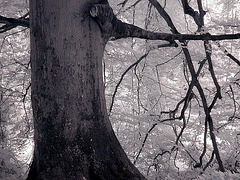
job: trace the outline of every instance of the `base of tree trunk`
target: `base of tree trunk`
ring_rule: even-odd
[[[41,167],[38,167],[36,159],[36,153],[34,156],[27,179],[25,180],[75,180],[73,179],[93,180],[141,180],[145,179],[133,164],[129,160],[124,152],[121,147],[112,147],[117,145],[116,144],[111,147],[106,147],[105,152],[104,149],[98,151],[101,153],[95,152],[84,152],[79,152],[79,160],[69,161],[63,162],[63,160],[54,160],[51,162],[48,162],[52,165],[47,167],[45,169],[40,170]],[[71,154],[71,149],[66,150]],[[73,149],[73,155],[75,150]],[[66,157],[61,158],[65,159]]]

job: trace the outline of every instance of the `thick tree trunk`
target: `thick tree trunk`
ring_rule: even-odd
[[[32,102],[34,119],[35,141],[34,159],[29,174],[28,179],[56,179],[60,180],[85,179],[145,179],[128,159],[117,139],[112,129],[107,113],[106,109],[102,76],[102,58],[106,40],[103,39],[100,28],[97,23],[92,20],[89,15],[90,7],[94,4],[99,2],[99,0],[60,0],[56,1],[42,0],[30,0],[31,55],[32,75]]]

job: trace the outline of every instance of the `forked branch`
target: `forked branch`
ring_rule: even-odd
[[[25,14],[25,15],[17,19],[15,18],[8,18],[0,15],[0,24],[5,24],[1,26],[0,27],[0,33],[2,33],[10,30],[18,26],[27,27],[29,28],[29,19],[26,17],[30,14],[28,13]]]

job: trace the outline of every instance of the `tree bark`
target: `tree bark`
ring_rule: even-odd
[[[30,0],[30,9],[31,53],[32,83],[32,102],[34,121],[34,138],[35,144],[34,157],[30,171],[27,179],[57,180],[92,179],[145,179],[129,160],[118,141],[114,133],[107,114],[102,75],[102,58],[106,42],[97,23],[89,16],[90,7],[94,4],[99,2],[99,0],[67,0],[52,1],[44,0],[40,1],[36,0]]]

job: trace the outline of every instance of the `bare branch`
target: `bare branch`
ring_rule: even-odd
[[[210,45],[209,41],[204,41],[204,45],[207,61],[208,59],[209,70],[212,77],[214,83],[217,90],[216,96],[220,99],[222,98],[221,94],[221,90],[220,85],[219,85],[216,77],[215,74],[213,67],[211,56],[211,52],[212,50],[211,43]]]
[[[220,98],[221,98],[220,87],[215,76],[212,65],[211,58],[211,46],[208,40],[206,39],[204,39],[204,44],[206,55],[206,57],[208,61],[209,66],[209,70],[213,79],[215,85],[217,89],[217,92],[213,101],[210,107],[210,109],[207,104],[206,97],[200,84],[197,80],[195,76],[194,67],[192,63],[193,62],[188,60],[191,60],[187,58],[187,60],[192,78],[194,81],[194,78],[196,82],[196,86],[200,95],[203,104],[205,115],[206,115],[205,122],[205,132],[204,141],[206,137],[206,132],[207,122],[209,126],[209,133],[211,138],[214,151],[219,167],[219,169],[223,172],[225,171],[224,168],[217,145],[216,139],[215,135],[213,131],[214,130],[212,117],[211,117],[210,113],[212,108],[216,101],[217,97]],[[199,15],[200,24],[198,25],[199,31],[201,28],[204,24],[203,18],[205,14],[202,7],[202,2],[201,0],[197,0],[198,4],[198,8],[200,12],[200,17]],[[205,140],[204,142],[204,148],[203,152],[200,157],[200,167],[202,164],[202,158],[204,155],[206,151]],[[197,17],[192,17],[195,18]]]
[[[172,154],[167,150],[162,150],[162,152],[157,154],[154,158],[155,161],[159,156],[162,156],[167,153],[170,154]]]
[[[161,6],[157,0],[149,0],[149,1],[157,10],[162,17],[163,17],[170,28],[171,32],[174,34],[179,34],[179,33],[173,23],[170,17],[166,12],[162,6]]]
[[[125,23],[118,19],[117,19],[109,5],[101,4],[97,4],[92,7],[90,11],[90,15],[97,21],[102,31],[106,36],[104,38],[108,39],[108,38],[112,37],[116,39],[124,38],[133,37],[152,40],[161,40],[168,41],[171,43],[175,43],[175,40],[183,41],[186,40],[213,40],[213,41],[217,40],[236,39],[240,39],[240,33],[236,34],[213,35],[212,35],[208,33],[200,35],[192,34],[178,34],[177,30],[176,29],[173,25],[171,21],[169,15],[168,17],[165,11],[159,11],[162,12],[165,16],[165,18],[169,21],[167,21],[172,30],[175,34],[164,33],[148,31],[136,26],[132,24]],[[149,2],[154,1],[155,4],[155,0],[152,0]]]
[[[29,27],[29,20],[20,19],[10,18],[4,17],[0,15],[0,23],[8,25],[11,24],[17,26]]]
[[[10,30],[16,27],[20,26],[29,28],[30,24],[29,26],[29,19],[26,17],[30,14],[28,13],[26,13],[26,14],[19,18],[18,19],[14,18],[8,18],[0,15],[0,23],[2,24],[6,24],[2,26],[0,28],[0,33],[2,33]]]
[[[194,20],[196,24],[200,27],[201,27],[203,23],[201,21],[200,15],[196,10],[195,12],[193,8],[189,6],[189,4],[187,0],[182,0],[183,10],[184,8],[184,13],[190,15],[192,17],[193,17]]]
[[[124,1],[118,4],[117,5],[117,6],[121,6],[124,7],[128,1],[129,0],[124,0]]]
[[[149,51],[143,55],[135,62],[131,65],[125,70],[116,86],[113,94],[111,104],[109,109],[109,113],[111,113],[113,106],[115,98],[118,88],[120,85],[124,77],[130,69],[137,65],[139,63],[145,58],[146,58],[149,53]]]
[[[210,165],[214,158],[214,154],[215,154],[213,150],[211,157],[203,169],[204,172],[209,165]]]
[[[199,158],[200,162],[198,163],[194,166],[195,168],[203,166],[202,165],[202,160],[206,152],[207,146],[206,141],[207,143],[206,139],[207,141],[207,129],[208,131],[207,122],[205,118],[204,134],[204,142],[203,147],[204,145],[203,150]]]
[[[154,123],[151,128],[150,128],[146,134],[140,149],[133,163],[135,165],[137,160],[139,157],[143,149],[143,148],[145,145],[147,139],[152,130],[153,130],[158,123]]]
[[[215,41],[216,44],[224,53],[225,54],[230,58],[236,63],[240,66],[240,61],[229,52],[228,51],[228,50],[221,46],[219,42]]]

